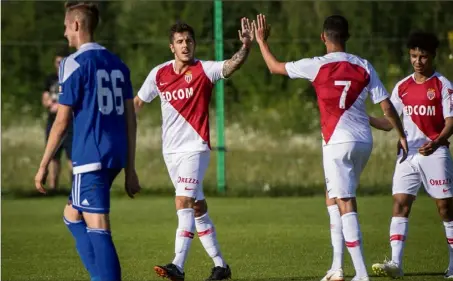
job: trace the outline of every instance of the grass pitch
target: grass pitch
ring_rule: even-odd
[[[233,271],[233,280],[256,281],[319,280],[330,266],[331,254],[328,217],[322,197],[305,198],[214,198],[209,200],[210,214],[216,226],[222,251]],[[62,221],[62,209],[66,201],[64,197],[7,200],[2,200],[2,231],[1,280],[35,280],[89,280],[76,254],[72,237]],[[175,231],[177,223],[172,197],[144,197],[135,199],[117,198],[112,200],[112,214],[113,236],[121,261],[124,280],[160,280],[152,270],[153,265],[170,262],[173,256]],[[405,255],[405,280],[442,280],[442,273],[448,265],[448,255],[443,226],[431,199],[421,196],[415,203],[410,222],[408,239]],[[359,218],[362,226],[366,262],[371,274],[371,264],[389,256],[388,231],[391,212],[391,196],[359,198]],[[186,266],[186,281],[202,281],[209,275],[212,264],[197,238],[193,242]],[[349,256],[345,250],[345,272],[349,281],[353,273]],[[371,280],[388,280],[376,277]]]

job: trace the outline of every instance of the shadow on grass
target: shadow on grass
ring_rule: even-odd
[[[261,278],[251,278],[253,279],[247,278],[235,278],[232,280],[243,281],[296,281],[319,281],[321,277],[317,276],[302,276],[300,277],[283,277]],[[407,277],[417,277],[417,276],[421,277],[426,276],[443,276],[444,274],[445,273],[437,272],[415,272],[413,273],[405,273],[406,278]],[[378,277],[373,275],[369,276],[373,278],[379,278],[379,279],[383,278],[388,279],[388,277]],[[353,276],[346,276],[349,280]],[[419,279],[422,280],[424,279]]]
[[[320,277],[318,276],[315,277],[311,276],[305,276],[303,277],[281,277],[265,278],[249,279],[251,278],[239,279],[235,279],[237,278],[232,279],[233,281],[237,280],[238,281],[310,281],[314,280],[319,281]]]
[[[445,274],[441,272],[415,272],[413,273],[404,273],[404,276],[410,277],[421,276],[442,276]]]
[[[313,185],[307,186],[303,185],[293,186],[283,185],[274,187],[270,190],[265,191],[259,187],[255,187],[248,185],[250,186],[235,186],[232,188],[227,188],[225,193],[218,192],[215,186],[204,186],[204,192],[207,197],[243,197],[247,198],[256,197],[300,197],[323,196],[325,193],[325,189],[324,185]],[[44,198],[54,196],[63,196],[67,197],[70,193],[70,188],[66,187],[61,188],[55,191],[49,192],[45,195],[40,194],[31,186],[27,188],[16,186],[9,186],[7,187],[2,187],[1,195],[5,198]],[[174,187],[154,187],[152,188],[143,188],[138,196],[145,196],[149,195],[156,196],[174,196]],[[383,186],[367,186],[366,188],[358,189],[357,194],[358,197],[372,195],[391,195],[388,189],[383,188]],[[122,186],[114,185],[111,192],[111,197],[125,197],[126,195]]]

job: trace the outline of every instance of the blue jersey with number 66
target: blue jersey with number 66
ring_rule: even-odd
[[[120,169],[125,167],[127,156],[127,137],[125,111],[125,100],[133,98],[129,69],[118,57],[97,43],[86,43],[81,46],[78,51],[66,58],[60,63],[59,78],[60,86],[59,103],[72,107],[74,116],[73,121],[74,132],[73,141],[73,170],[74,174],[84,173],[109,168]]]

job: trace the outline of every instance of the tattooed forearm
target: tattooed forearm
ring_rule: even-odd
[[[235,71],[239,69],[245,61],[248,56],[250,49],[250,48],[243,46],[242,46],[239,51],[234,54],[233,57],[225,62],[223,68],[223,75],[224,77],[228,77],[232,75]]]

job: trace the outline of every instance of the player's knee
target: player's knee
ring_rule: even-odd
[[[340,212],[341,216],[342,215],[353,212],[357,212],[357,206],[356,199],[355,197],[352,197],[348,198],[336,198],[336,202],[339,208]]]
[[[393,197],[394,198],[393,209],[393,216],[398,217],[409,217],[411,210],[412,203],[415,198],[411,195],[402,194],[398,194]]]
[[[190,208],[194,208],[195,203],[195,199],[190,197],[182,196],[176,196],[175,201],[176,208],[177,210]]]
[[[408,217],[410,213],[411,209],[410,206],[404,203],[399,202],[395,202],[394,204],[393,211],[393,216],[396,217]]]
[[[208,209],[206,200],[202,200],[195,202],[195,203],[193,208],[195,213],[194,212],[195,217],[200,217],[207,213]]]
[[[453,219],[453,198],[447,198],[449,199],[445,199],[437,200],[436,205],[437,205],[439,214],[441,218],[445,221],[452,221]]]
[[[87,225],[87,227],[91,228],[96,229],[110,230],[109,218],[109,214],[94,213],[90,213],[84,212],[83,217]]]
[[[82,218],[82,216],[79,211],[73,208],[72,204],[69,204],[69,203],[65,206],[64,211],[64,216],[67,220],[72,222],[81,220]]]

